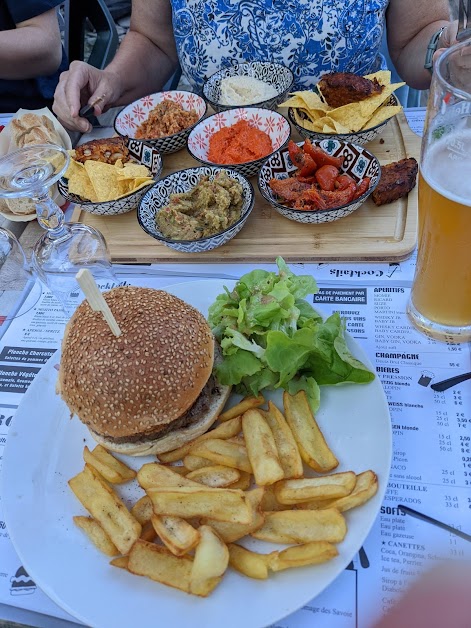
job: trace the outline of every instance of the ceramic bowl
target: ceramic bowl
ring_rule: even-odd
[[[363,145],[371,141],[383,132],[391,118],[384,121],[373,127],[355,132],[347,133],[324,133],[308,130],[296,122],[291,106],[288,110],[288,117],[290,121],[302,137],[315,141],[325,139],[335,138],[339,140],[356,144]],[[386,102],[384,106],[399,106],[399,101],[393,93]],[[307,114],[299,110],[298,113],[301,118],[307,119]]]
[[[137,215],[139,224],[145,232],[163,244],[175,250],[186,253],[198,253],[211,250],[225,244],[235,236],[242,229],[254,206],[254,190],[252,184],[240,173],[229,168],[222,168],[211,166],[202,166],[175,172],[162,179],[148,191],[141,201]],[[156,217],[159,211],[169,204],[170,194],[187,192],[197,185],[202,176],[208,176],[212,179],[220,170],[225,170],[231,178],[236,179],[243,187],[244,200],[241,212],[241,217],[232,225],[222,232],[197,240],[176,240],[167,238],[161,233],[156,224]]]
[[[284,65],[270,62],[257,62],[238,63],[222,69],[210,76],[204,84],[203,89],[203,96],[209,105],[217,112],[224,111],[240,107],[240,105],[225,105],[220,103],[221,95],[221,83],[223,79],[235,76],[249,76],[260,80],[268,84],[276,90],[276,95],[266,100],[251,104],[251,106],[256,106],[274,110],[286,99],[288,94],[292,88],[294,81],[294,77],[292,71]]]
[[[189,134],[187,147],[190,154],[198,161],[204,164],[213,166],[228,167],[233,169],[248,177],[255,175],[270,154],[279,150],[286,145],[289,139],[291,130],[288,121],[279,113],[266,109],[255,107],[243,107],[217,113],[205,119],[196,125]],[[268,134],[273,146],[273,152],[256,160],[235,164],[216,164],[208,160],[209,143],[212,136],[224,127],[229,127],[241,120],[246,120],[252,125]]]
[[[135,139],[137,129],[148,117],[150,112],[162,101],[171,100],[181,105],[184,110],[188,111],[195,110],[198,116],[198,122],[175,134],[160,138],[141,138],[135,141],[145,142],[157,149],[160,153],[165,154],[175,152],[184,147],[191,130],[206,114],[207,106],[203,98],[194,93],[181,90],[172,90],[174,91],[160,92],[146,96],[134,102],[122,109],[115,119],[114,126],[115,130],[119,135]]]
[[[80,197],[74,194],[69,193],[68,188],[67,179],[63,178],[58,181],[58,188],[63,197],[72,202],[80,206],[85,211],[92,214],[107,216],[122,214],[137,208],[142,198],[145,194],[155,183],[150,183],[146,186],[130,193],[116,200],[112,200],[103,202],[95,202],[84,200]],[[155,149],[137,140],[128,139],[127,143],[130,155],[134,161],[147,167],[150,170],[155,182],[157,181],[162,171],[162,160],[159,152]]]
[[[339,140],[335,137],[327,140],[313,141],[312,143],[331,155],[338,157],[342,156],[344,160],[341,168],[341,172],[349,175],[358,182],[365,177],[371,177],[370,185],[367,191],[357,199],[345,205],[332,209],[307,211],[291,208],[281,204],[269,186],[270,180],[274,178],[281,179],[286,178],[297,169],[290,160],[287,148],[277,152],[269,157],[261,168],[258,179],[258,184],[261,194],[273,207],[279,213],[288,219],[303,223],[315,224],[334,221],[349,215],[359,208],[374,190],[380,180],[381,168],[378,159],[362,146]],[[303,142],[297,144],[302,147]]]

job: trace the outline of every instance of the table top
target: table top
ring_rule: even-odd
[[[471,391],[468,385],[457,386],[444,393],[433,393],[431,384],[471,370],[471,353],[469,344],[456,348],[427,339],[411,328],[404,313],[415,267],[414,256],[402,263],[326,263],[292,264],[293,272],[313,274],[321,289],[314,302],[325,314],[337,309],[347,321],[347,329],[366,350],[374,362],[389,401],[394,438],[394,460],[384,506],[360,553],[345,572],[321,595],[294,615],[278,623],[283,627],[349,628],[354,625],[369,626],[372,619],[387,610],[412,579],[428,565],[427,555],[454,556],[453,552],[469,556],[469,544],[425,523],[400,515],[397,507],[401,502],[471,533],[471,511],[468,506],[470,468],[469,439],[471,435]],[[51,296],[37,285],[26,295],[21,317],[12,321],[0,337],[0,369],[13,381],[18,381],[26,363],[19,355],[7,360],[5,349],[26,351],[40,347],[56,348],[65,322],[51,306]],[[20,565],[10,541],[0,535],[0,622],[2,628],[32,625],[62,628],[70,625],[65,614],[37,589],[30,595],[11,596],[10,583]],[[272,264],[236,263],[180,264],[164,263],[138,266],[116,266],[118,274],[130,283],[163,288],[174,283],[217,277],[224,279],[237,278],[254,267],[273,268]],[[8,436],[8,427],[23,394],[7,392],[0,379],[0,451]],[[21,241],[25,249],[30,250],[42,231],[35,221],[24,230]],[[43,364],[39,363],[32,367],[38,371]]]

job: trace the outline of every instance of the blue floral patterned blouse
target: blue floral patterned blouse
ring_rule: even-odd
[[[381,64],[379,53],[384,24],[384,15],[390,0],[171,0],[175,38],[182,70],[196,91],[200,90],[204,80],[221,67],[246,60],[268,60],[280,62],[290,67],[295,75],[295,88],[307,88],[316,83],[320,76],[329,71],[346,71],[364,74],[378,70]]]

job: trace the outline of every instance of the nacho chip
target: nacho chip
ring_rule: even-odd
[[[117,167],[118,177],[120,179],[150,178],[150,172],[146,166],[137,163],[127,162],[121,167]]]
[[[121,194],[118,183],[117,171],[114,165],[104,163],[97,161],[87,160],[84,164],[85,169],[89,177],[96,194],[97,201],[100,202],[116,199]]]
[[[371,74],[365,75],[363,77],[372,81],[376,79],[380,84],[385,86],[391,84],[391,72],[388,70],[381,70]]]
[[[83,164],[76,162],[72,159],[70,160],[69,166],[64,176],[68,179],[68,189],[70,193],[79,196],[84,200],[87,200],[95,202],[98,200],[97,196],[92,184]]]
[[[392,117],[402,111],[402,106],[391,106],[383,105],[376,110],[371,118],[367,121],[365,125],[362,129],[367,129],[372,128],[378,125]]]

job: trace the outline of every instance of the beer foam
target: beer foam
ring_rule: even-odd
[[[471,129],[467,129],[447,134],[428,147],[427,154],[421,166],[421,174],[430,186],[449,200],[471,207]]]

